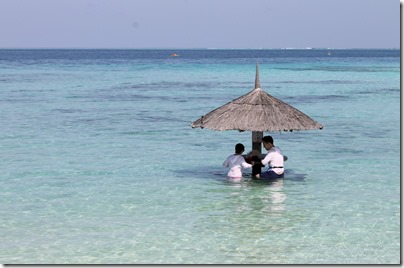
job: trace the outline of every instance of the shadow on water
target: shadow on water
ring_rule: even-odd
[[[243,174],[243,178],[240,180],[232,180],[227,177],[227,169],[215,168],[211,166],[207,166],[203,167],[199,166],[197,167],[187,168],[181,169],[177,169],[173,171],[176,176],[180,178],[187,178],[215,180],[216,181],[226,183],[236,183],[241,182],[246,183],[246,182],[252,185],[265,185],[272,184],[280,179],[257,179],[253,178],[251,173],[245,172]],[[308,174],[301,173],[297,173],[292,169],[286,169],[285,172],[284,178],[279,180],[288,181],[305,182]]]

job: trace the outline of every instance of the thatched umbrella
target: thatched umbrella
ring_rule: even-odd
[[[302,112],[282,101],[270,95],[260,88],[260,84],[258,62],[256,68],[255,88],[248,93],[208,113],[192,123],[192,128],[206,128],[219,131],[228,130],[252,131],[252,150],[258,150],[261,154],[261,144],[264,131],[284,131],[320,129],[324,127]]]

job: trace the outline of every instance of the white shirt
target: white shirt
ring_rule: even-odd
[[[235,178],[241,178],[242,176],[242,172],[243,168],[250,168],[253,166],[252,165],[247,163],[242,155],[231,155],[223,162],[223,166],[225,167],[229,167],[228,177]]]
[[[268,150],[267,154],[263,160],[260,162],[264,165],[267,165],[268,163],[269,167],[268,170],[271,170],[278,174],[280,174],[284,173],[284,167],[283,169],[284,163],[284,159],[281,149],[275,146]],[[283,167],[281,168],[271,168],[273,167]]]

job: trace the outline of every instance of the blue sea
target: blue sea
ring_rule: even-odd
[[[322,49],[200,50],[134,50],[2,49],[0,53],[0,201],[0,263],[9,264],[400,264],[400,50]],[[244,143],[247,153],[251,148],[251,132],[221,131],[191,128],[191,123],[199,117],[254,89],[256,62],[260,67],[261,88],[273,96],[295,107],[323,125],[323,130],[264,133],[271,136],[287,157],[285,179],[268,182],[252,180],[247,169],[241,182],[228,181],[222,163],[234,150],[235,143]]]

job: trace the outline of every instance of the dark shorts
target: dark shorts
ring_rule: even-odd
[[[273,179],[282,178],[284,177],[284,173],[280,174],[280,175],[271,170],[267,170],[267,171],[260,173],[260,178],[265,179]]]

